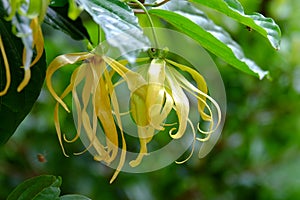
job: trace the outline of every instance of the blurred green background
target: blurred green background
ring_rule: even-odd
[[[271,72],[272,80],[258,80],[231,67],[219,59],[215,58],[226,88],[227,98],[227,113],[225,125],[220,140],[208,156],[198,161],[196,157],[181,165],[173,164],[158,171],[142,174],[132,174],[121,172],[113,184],[108,184],[113,170],[93,160],[92,156],[88,154],[67,158],[63,156],[55,132],[53,121],[54,100],[45,87],[31,113],[24,121],[6,145],[0,148],[0,199],[4,199],[17,185],[27,178],[42,174],[50,174],[63,177],[62,194],[75,193],[85,195],[93,199],[125,199],[140,200],[173,199],[177,200],[186,199],[221,199],[300,199],[300,58],[299,54],[300,50],[300,0],[240,0],[245,9],[245,13],[259,12],[274,19],[282,29],[282,41],[280,51],[273,50],[266,40],[256,33],[224,16],[207,9],[209,15],[218,24],[225,27],[244,49],[246,56],[256,61],[259,66]],[[50,30],[45,25],[44,29],[48,64],[55,56],[65,53],[83,51],[85,44],[79,42],[75,42],[67,36],[57,31]],[[57,86],[67,85],[68,81],[65,77],[70,75],[72,71],[67,69],[56,74]],[[62,115],[63,129],[72,131],[72,120],[70,115]],[[81,143],[66,146],[68,152],[75,152],[81,150]],[[46,162],[40,162],[37,156],[43,156]]]

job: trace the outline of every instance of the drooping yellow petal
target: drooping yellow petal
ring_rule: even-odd
[[[123,131],[123,127],[121,119],[121,116],[119,108],[118,99],[115,91],[114,88],[115,87],[112,82],[111,79],[114,73],[114,70],[110,70],[113,71],[109,73],[109,75],[105,72],[104,76],[105,76],[106,81],[109,93],[110,93],[111,102],[113,109],[113,114],[114,114],[118,125],[119,131],[121,135],[122,142],[122,146],[120,158],[119,163],[110,181],[111,184],[114,181],[121,170],[125,162],[125,159],[127,150],[125,138]]]
[[[124,66],[118,62],[112,59],[106,57],[106,61],[118,74],[124,78],[127,83],[128,87],[131,92],[131,96],[130,101],[131,109],[130,109],[132,117],[137,125],[138,127],[138,134],[140,141],[140,152],[136,160],[130,162],[130,166],[136,166],[140,163],[142,158],[147,152],[147,144],[153,136],[155,129],[149,127],[149,121],[147,113],[148,113],[148,109],[146,103],[146,99],[148,87],[147,83],[143,77],[139,74],[128,69]]]
[[[143,126],[138,126],[138,135],[140,143],[140,150],[138,155],[137,158],[129,162],[129,164],[131,167],[135,167],[139,165],[141,162],[144,156],[148,155],[148,152],[147,145],[152,139],[154,135],[155,131],[155,129],[154,128],[150,126],[146,126],[142,127]]]
[[[20,84],[19,85],[17,89],[18,92],[21,92],[24,88],[29,82],[31,77],[31,73],[30,68],[28,68],[24,67],[24,77]]]
[[[54,122],[57,134],[59,141],[59,143],[62,149],[63,153],[66,157],[70,157],[66,154],[64,147],[63,146],[61,134],[61,130],[59,120],[59,105],[61,105],[57,102],[54,109]],[[77,68],[72,74],[70,83],[67,87],[63,92],[60,97],[62,99],[64,99],[72,90],[74,86],[75,80],[77,76],[78,72],[80,68]]]
[[[85,69],[84,68],[84,64],[82,64],[82,65],[75,69],[71,77],[71,83],[74,83],[70,86],[71,88],[72,94],[73,104],[75,107],[77,115],[77,121],[76,119],[77,125],[76,129],[77,131],[77,132],[74,138],[68,140],[65,134],[63,135],[64,141],[68,143],[72,143],[76,141],[79,137],[81,132],[82,124],[81,115],[82,117],[81,110],[81,105],[77,92],[76,88],[77,86],[84,78],[85,72],[84,74]],[[58,105],[59,105],[58,101],[57,104]]]
[[[30,66],[33,66],[41,57],[43,53],[44,49],[44,40],[41,28],[39,23],[38,18],[33,18],[35,19],[32,19],[30,26],[33,32],[33,43],[32,47],[36,49],[36,54],[37,54],[35,58],[32,62]]]
[[[167,67],[168,70],[166,70],[167,74],[166,78],[168,83],[168,85],[171,90],[171,95],[173,99],[175,105],[174,106],[178,119],[179,124],[177,132],[174,135],[173,132],[176,129],[171,129],[170,132],[170,136],[175,139],[178,139],[182,137],[185,132],[187,124],[188,119],[189,109],[190,108],[188,99],[186,95],[180,86],[180,85],[176,79],[173,74],[175,70],[175,69],[171,67]]]
[[[185,159],[181,161],[175,161],[176,164],[182,164],[186,162],[190,159],[193,154],[195,147],[196,133],[193,125],[190,119],[188,119],[188,122],[192,130],[193,136],[193,141],[191,147],[192,145],[192,149],[188,157]]]
[[[208,90],[206,82],[203,76],[195,70],[191,68],[181,64],[175,62],[170,60],[166,59],[167,62],[177,67],[183,71],[185,71],[189,73],[197,84],[198,89],[204,93],[207,94],[208,92]],[[202,102],[206,100],[206,97],[202,95],[199,95],[199,99],[200,97],[203,101],[198,100],[198,111],[200,112],[202,119],[206,121],[210,121],[211,120],[210,116],[205,113],[204,110],[205,106]]]
[[[137,158],[129,162],[129,164],[131,167],[135,167],[139,165],[141,163],[142,159],[147,153],[147,144],[149,140],[149,138],[145,137],[144,133],[148,132],[147,131],[147,127],[140,127],[139,125],[138,130],[138,132],[140,144],[140,150],[138,155]]]
[[[99,77],[96,72],[94,68],[94,62],[93,64],[94,59],[98,59],[94,57],[86,64],[86,66],[85,83],[82,90],[82,101],[83,105],[82,112],[82,123],[89,141],[90,145],[85,149],[90,149],[88,148],[92,147],[94,148],[97,154],[97,155],[93,157],[99,161],[101,161],[99,160],[109,163],[110,161],[109,155],[103,143],[100,142],[96,136],[98,123],[97,117],[94,107],[90,113],[88,110],[88,105],[92,102],[93,107],[95,104],[93,99],[91,99],[93,93],[94,93],[99,82]]]
[[[86,62],[81,65],[80,65],[78,74],[75,81],[74,86],[72,90],[72,96],[76,111],[77,117],[77,135],[71,140],[66,142],[72,142],[76,140],[81,134],[81,130],[84,130],[84,134],[88,135],[89,145],[85,144],[87,145],[85,149],[83,151],[79,152],[73,153],[75,155],[79,155],[84,153],[88,150],[93,146],[93,141],[95,140],[95,136],[89,132],[92,132],[93,128],[87,128],[87,129],[84,127],[91,127],[89,120],[94,124],[95,118],[89,119],[89,116],[86,112],[82,105],[83,98],[83,93],[89,97],[90,97],[90,93],[91,91],[89,87],[87,89],[87,85],[91,85],[90,82],[86,85],[85,84],[80,92],[82,94],[80,97],[78,94],[77,90],[78,90],[77,86],[81,85],[81,83],[85,83],[86,84],[85,80],[88,78],[90,81],[93,77],[89,66],[89,62]],[[83,124],[86,123],[90,125]],[[85,92],[81,91],[84,90]]]
[[[7,57],[5,51],[3,43],[1,36],[0,34],[0,48],[2,56],[4,63],[6,78],[6,83],[4,88],[1,92],[0,90],[0,96],[2,96],[6,94],[10,85],[11,81],[11,77],[9,65]]]
[[[148,73],[148,83],[154,83],[159,84],[163,86],[165,81],[165,66],[166,64],[164,60],[160,59],[153,59],[150,64],[149,66]]]
[[[198,123],[198,130],[202,133],[208,135],[207,137],[203,139],[201,138],[197,138],[197,140],[203,141],[207,141],[212,133],[217,129],[221,121],[221,112],[220,108],[218,104],[214,99],[197,88],[187,80],[186,79],[184,76],[175,70],[174,73],[175,77],[176,75],[177,80],[180,80],[181,86],[190,93],[198,99],[198,101],[201,101],[208,110],[209,114],[208,113],[210,123],[210,127],[208,131],[201,130]],[[211,102],[216,109],[217,111],[217,122],[215,126],[214,124],[214,118],[213,113],[211,108],[204,99],[200,97],[203,96]]]
[[[148,113],[146,102],[148,87],[145,80],[141,75],[126,68],[120,63],[109,58],[107,60],[110,65],[126,82],[131,93],[130,102],[130,112],[133,119],[138,128],[138,135],[140,142],[140,151],[137,158],[129,163],[133,167],[137,166],[141,161],[143,157],[147,152],[147,144],[151,139],[155,130],[152,127],[152,131],[149,132],[148,129],[149,122],[147,113]]]
[[[164,85],[165,79],[165,61],[161,59],[153,59],[151,62],[147,73],[148,83],[146,98],[146,104],[148,117],[150,122],[153,127],[159,130],[161,130],[164,128],[160,125],[161,121],[158,117],[160,116],[161,112],[161,110],[163,107],[165,95]]]
[[[57,94],[54,89],[52,85],[52,77],[55,72],[56,71],[62,67],[67,65],[69,64],[73,64],[79,61],[81,61],[87,59],[92,56],[94,56],[92,54],[84,52],[80,53],[67,54],[56,57],[50,64],[47,69],[46,74],[46,84],[51,94],[63,107],[66,111],[70,112],[66,105]]]
[[[127,83],[127,85],[130,91],[132,92],[136,90],[141,87],[141,86],[146,84],[146,82],[144,78],[139,74],[135,72],[134,72],[127,68],[122,64],[117,61],[106,56],[103,56],[103,58],[107,64],[111,66]]]
[[[165,92],[165,61],[158,59],[153,59],[145,72],[147,84],[139,88],[132,92],[130,101],[132,118],[133,118],[138,127],[138,135],[140,142],[140,150],[138,155],[136,159],[132,160],[129,164],[133,167],[138,166],[141,162],[143,158],[148,152],[147,148],[147,144],[151,141],[154,135],[155,131],[163,130],[164,126],[163,122],[167,117],[172,109],[174,103],[171,96]]]
[[[144,85],[136,90],[131,94],[130,103],[131,107],[130,107],[132,118],[133,118],[136,125],[137,125],[138,135],[140,143],[140,151],[137,158],[134,160],[130,161],[130,166],[134,167],[140,164],[141,161],[143,157],[147,152],[147,143],[149,140],[154,135],[148,135],[147,132],[149,125],[149,121],[147,113],[148,113],[146,103],[147,85]]]
[[[109,82],[110,77],[107,71],[105,70],[104,69],[104,74],[100,75],[99,83],[94,96],[94,105],[96,114],[102,125],[104,133],[105,133],[106,137],[106,142],[108,154],[110,155],[110,159],[109,162],[113,161],[117,155],[118,151],[118,135],[117,130],[113,116],[112,111],[112,109],[110,101],[108,88],[106,82]],[[96,67],[99,68],[106,68],[104,61],[103,61]]]

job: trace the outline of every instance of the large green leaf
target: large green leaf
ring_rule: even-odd
[[[11,83],[8,92],[4,96],[0,96],[0,144],[5,143],[14,132],[18,126],[30,111],[34,103],[38,97],[40,93],[43,83],[45,76],[46,64],[45,55],[42,56],[38,63],[31,67],[31,79],[29,83],[21,92],[17,92],[17,88],[24,76],[24,70],[19,66],[22,66],[22,60],[23,44],[21,39],[17,37],[12,33],[12,29],[11,22],[7,22],[4,18],[4,14],[5,12],[3,8],[2,1],[0,1],[0,34],[2,38],[4,45],[5,50],[8,60],[10,68],[11,79]],[[0,54],[0,91],[5,87],[6,81],[4,64],[2,54]]]
[[[155,15],[163,19],[171,24],[179,30],[192,38],[196,41],[200,43],[203,47],[210,51],[234,67],[247,73],[258,77],[261,79],[269,73],[264,71],[257,66],[252,60],[246,58],[241,48],[230,36],[225,30],[218,26],[208,19],[204,13],[200,11],[193,7],[190,3],[184,1],[176,0],[171,1],[162,8],[166,10],[157,9],[153,9],[149,11],[150,14]]]
[[[86,39],[90,40],[90,37],[85,27],[83,26],[82,21],[79,17],[75,20],[71,20],[68,16],[68,6],[66,5],[62,7],[48,7],[47,13],[45,17],[44,22],[49,25],[56,29],[57,29],[67,34],[76,40],[81,40]]]
[[[25,200],[29,199],[36,200],[58,200],[59,198],[60,192],[61,178],[62,177],[57,177],[50,175],[44,175],[36,177],[27,180],[22,183],[15,188],[10,194],[7,199],[8,200],[19,200],[23,199]]]
[[[280,42],[281,36],[281,32],[279,27],[274,21],[272,18],[267,18],[260,14],[259,13],[255,13],[251,15],[246,15],[242,6],[237,0],[188,0],[191,2],[199,3],[221,12],[230,17],[245,25],[250,27],[268,39],[271,44],[275,49],[279,49]]]
[[[95,22],[99,24],[105,33],[107,42],[112,46],[118,48],[121,53],[127,53],[138,48],[142,49],[150,46],[149,41],[147,37],[143,35],[143,32],[139,26],[137,18],[127,4],[118,0],[78,0],[84,8],[93,18]],[[123,55],[131,61],[135,60],[135,54]]]
[[[65,195],[60,197],[59,200],[92,200],[86,197],[81,195],[72,194],[70,195]]]

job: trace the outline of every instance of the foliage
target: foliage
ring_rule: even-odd
[[[66,200],[70,199],[77,200],[88,200],[90,199],[80,195],[64,195],[59,197],[60,192],[61,178],[62,177],[57,177],[49,175],[44,175],[36,177],[27,180],[20,184],[10,193],[7,199],[10,200],[24,199],[45,200]]]

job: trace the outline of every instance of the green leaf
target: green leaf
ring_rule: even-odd
[[[252,60],[246,58],[241,48],[230,36],[227,32],[220,27],[216,25],[210,20],[206,17],[204,13],[196,9],[188,2],[174,0],[163,7],[163,8],[168,10],[154,9],[150,10],[149,13],[157,16],[163,19],[171,24],[179,30],[193,39],[203,46],[205,48],[224,60],[231,65],[242,71],[260,78],[261,79],[269,73],[264,71],[257,66]]]
[[[145,48],[151,46],[147,37],[143,35],[143,32],[139,26],[137,18],[127,4],[118,0],[78,0],[84,8],[93,18],[95,22],[99,24],[105,33],[108,44],[119,49],[121,53],[127,53],[133,50]],[[136,54],[129,54],[124,55],[129,61],[134,61]]]
[[[48,7],[47,13],[45,17],[44,22],[52,27],[61,31],[65,33],[71,37],[76,40],[80,40],[87,39],[90,41],[90,37],[86,29],[83,25],[82,21],[79,17],[75,20],[71,20],[68,16],[68,5],[61,7]]]
[[[32,107],[39,95],[44,81],[46,68],[46,64],[45,53],[41,58],[35,65],[31,67],[31,79],[29,83],[21,92],[17,92],[17,88],[24,76],[24,71],[21,67],[22,63],[23,43],[21,39],[15,36],[12,32],[12,27],[11,22],[7,22],[4,18],[5,12],[3,8],[2,1],[0,1],[0,34],[2,38],[7,58],[10,66],[11,82],[10,87],[7,92],[4,96],[0,96],[0,117],[1,121],[0,126],[0,144],[4,144],[15,131],[18,126],[23,120],[30,111]],[[0,53],[0,90],[2,91],[6,83],[5,71],[3,59]]]
[[[255,30],[263,36],[267,38],[271,44],[275,49],[279,49],[281,36],[281,32],[279,27],[274,21],[272,18],[267,18],[262,15],[258,13],[255,13],[251,15],[246,15],[242,6],[237,0],[188,0],[191,2],[199,3],[209,7],[218,11],[230,17],[247,26],[253,28],[251,29]]]
[[[53,200],[58,199],[60,193],[61,177],[57,177],[50,175],[44,175],[40,176],[34,177],[25,181],[16,187],[10,194],[7,199],[8,200],[19,200],[24,199],[24,200],[28,199],[37,200]]]
[[[81,195],[71,194],[73,195],[65,195],[60,197],[59,200],[91,200],[91,199]]]

